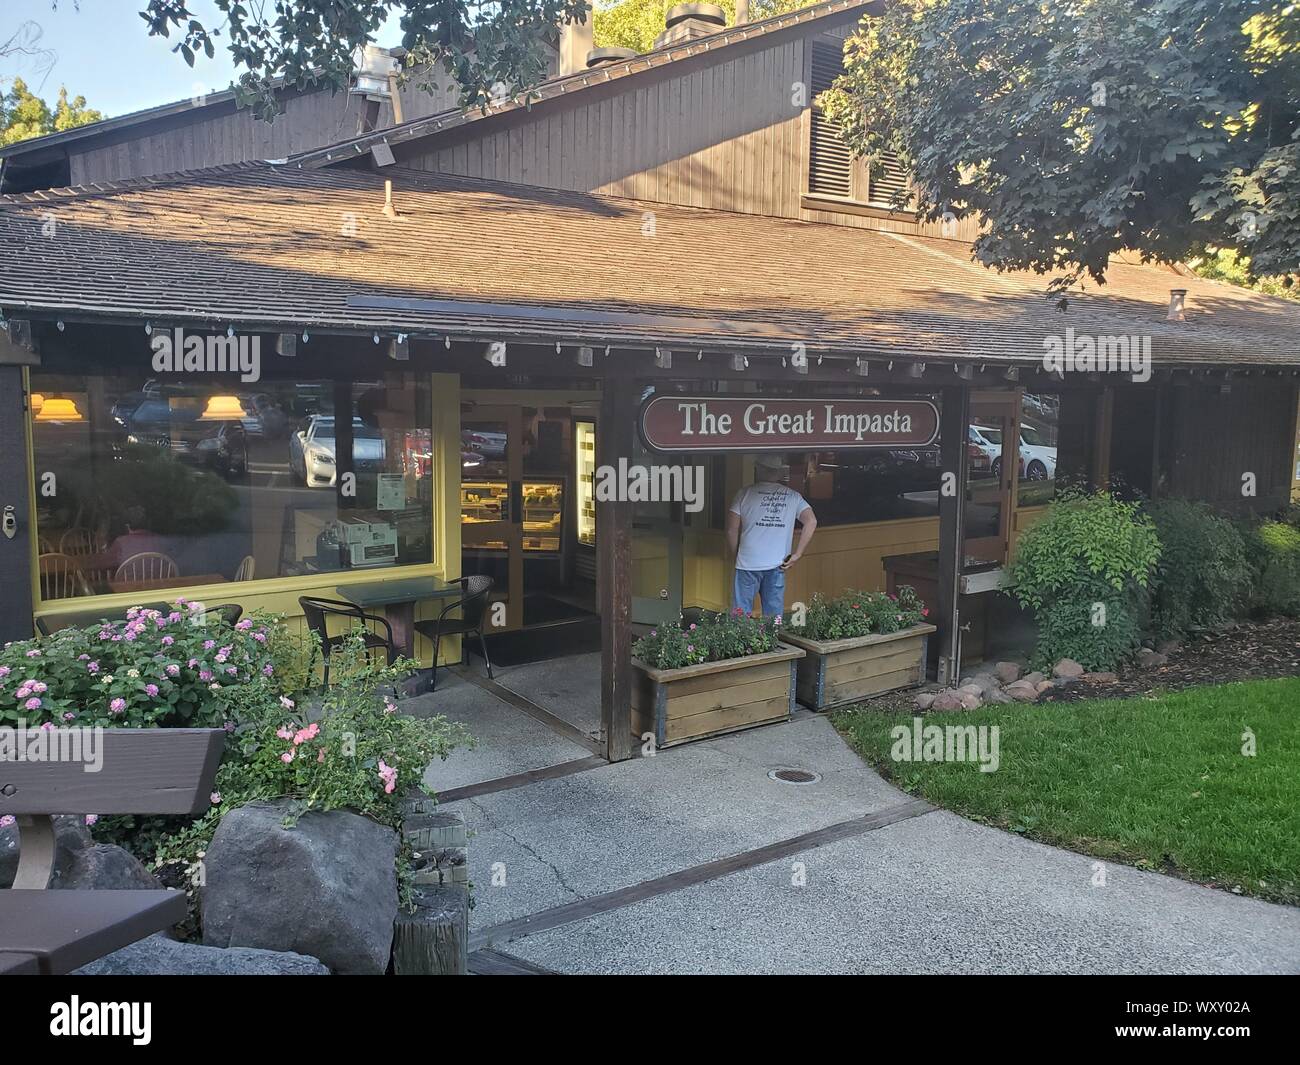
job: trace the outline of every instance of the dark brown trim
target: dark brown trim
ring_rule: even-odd
[[[942,481],[939,500],[940,524],[938,602],[939,652],[938,681],[943,684],[953,684],[960,675],[961,638],[960,586],[965,547],[964,514],[968,473],[967,450],[971,392],[966,386],[943,388],[940,437],[940,465],[943,478],[953,477],[951,494],[944,493]]]
[[[562,778],[606,766],[610,763],[598,754],[589,757],[565,762],[550,766],[437,792],[438,802],[443,804],[514,789],[546,780]]]
[[[605,756],[614,762],[631,758],[631,692],[633,683],[631,614],[632,588],[631,543],[632,503],[625,501],[598,501],[596,505],[597,549],[597,591],[601,622],[601,717],[605,738]],[[619,459],[633,460],[639,390],[634,380],[603,380],[596,441],[598,466],[618,467]]]
[[[470,954],[468,960],[468,970],[470,975],[559,975],[553,971],[533,964],[515,956],[492,949],[482,949]]]
[[[801,193],[800,205],[804,210],[853,215],[913,223],[918,221],[918,212],[905,210],[892,210],[869,205],[861,201],[836,197],[818,193]]]
[[[489,926],[471,935],[470,948],[476,950],[583,920],[645,901],[651,898],[697,885],[833,843],[867,834],[892,824],[929,813],[936,808],[922,800],[910,799],[891,807],[777,842],[603,894],[554,907],[534,914]]]
[[[23,388],[23,369],[18,366],[0,365],[0,516],[11,506],[17,532],[12,539],[0,532],[0,643],[29,639],[33,636],[32,565],[34,558],[32,520],[30,511],[26,395]]]

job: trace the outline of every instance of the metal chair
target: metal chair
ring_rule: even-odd
[[[303,596],[298,601],[309,629],[319,637],[324,661],[323,685],[328,688],[329,681],[330,659],[333,652],[347,638],[347,634],[329,635],[327,621],[330,615],[346,617],[358,621],[376,623],[383,626],[388,636],[384,637],[365,630],[362,635],[366,648],[384,648],[389,666],[397,659],[398,653],[390,623],[382,617],[365,613],[362,609],[349,602]]]
[[[174,560],[167,555],[159,552],[142,552],[130,557],[118,566],[113,579],[118,581],[127,580],[140,582],[166,580],[179,576],[179,568]]]
[[[239,604],[225,604],[206,608],[206,613],[218,615],[224,623],[232,627],[239,621],[243,613],[243,607]]]
[[[430,684],[430,691],[435,690],[438,653],[442,636],[454,635],[477,635],[481,654],[486,665],[488,679],[493,679],[493,672],[482,629],[482,617],[487,607],[489,594],[493,586],[493,578],[483,575],[461,577],[460,582],[464,591],[463,597],[443,608],[436,620],[415,622],[414,628],[433,642],[433,674]],[[447,618],[448,613],[459,608],[463,615],[458,618]]]
[[[91,589],[83,574],[77,559],[70,555],[58,552],[40,554],[38,562],[40,589],[42,599],[47,600],[90,595]]]

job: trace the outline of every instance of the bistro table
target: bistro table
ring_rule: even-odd
[[[415,608],[416,603],[423,600],[459,597],[463,594],[463,587],[459,580],[447,581],[434,577],[414,577],[339,585],[336,590],[340,598],[364,610],[380,606],[392,629],[394,643],[403,657],[413,657]]]

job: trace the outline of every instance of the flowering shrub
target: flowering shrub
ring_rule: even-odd
[[[730,614],[704,614],[698,622],[659,626],[633,644],[633,656],[646,665],[658,669],[670,669],[707,662],[727,660],[778,649],[777,631],[780,620],[753,617],[738,608]]]
[[[880,592],[863,592],[849,591],[829,600],[816,593],[807,608],[802,625],[786,627],[794,634],[818,641],[830,641],[876,634],[896,632],[920,623],[930,613],[912,587],[904,584],[896,596]]]
[[[180,598],[170,612],[132,608],[126,620],[78,629],[65,629],[44,638],[9,643],[0,650],[0,726],[13,726],[24,720],[29,728],[48,722],[60,725],[116,727],[180,726],[219,727],[223,722],[217,697],[225,688],[276,677],[273,646],[282,626],[274,619],[257,614],[232,626],[199,603]]]

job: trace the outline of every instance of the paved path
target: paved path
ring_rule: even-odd
[[[863,764],[822,717],[806,716],[794,722],[661,752],[655,757],[595,768],[449,804],[464,813],[471,828],[471,874],[478,902],[471,918],[476,946],[491,946],[531,963],[565,973],[1184,972],[1300,972],[1300,910],[1245,899],[1117,864],[1106,865],[1106,887],[1093,887],[1095,860],[975,824],[901,794]],[[768,771],[794,765],[823,775],[817,784],[798,786],[772,781]]]

